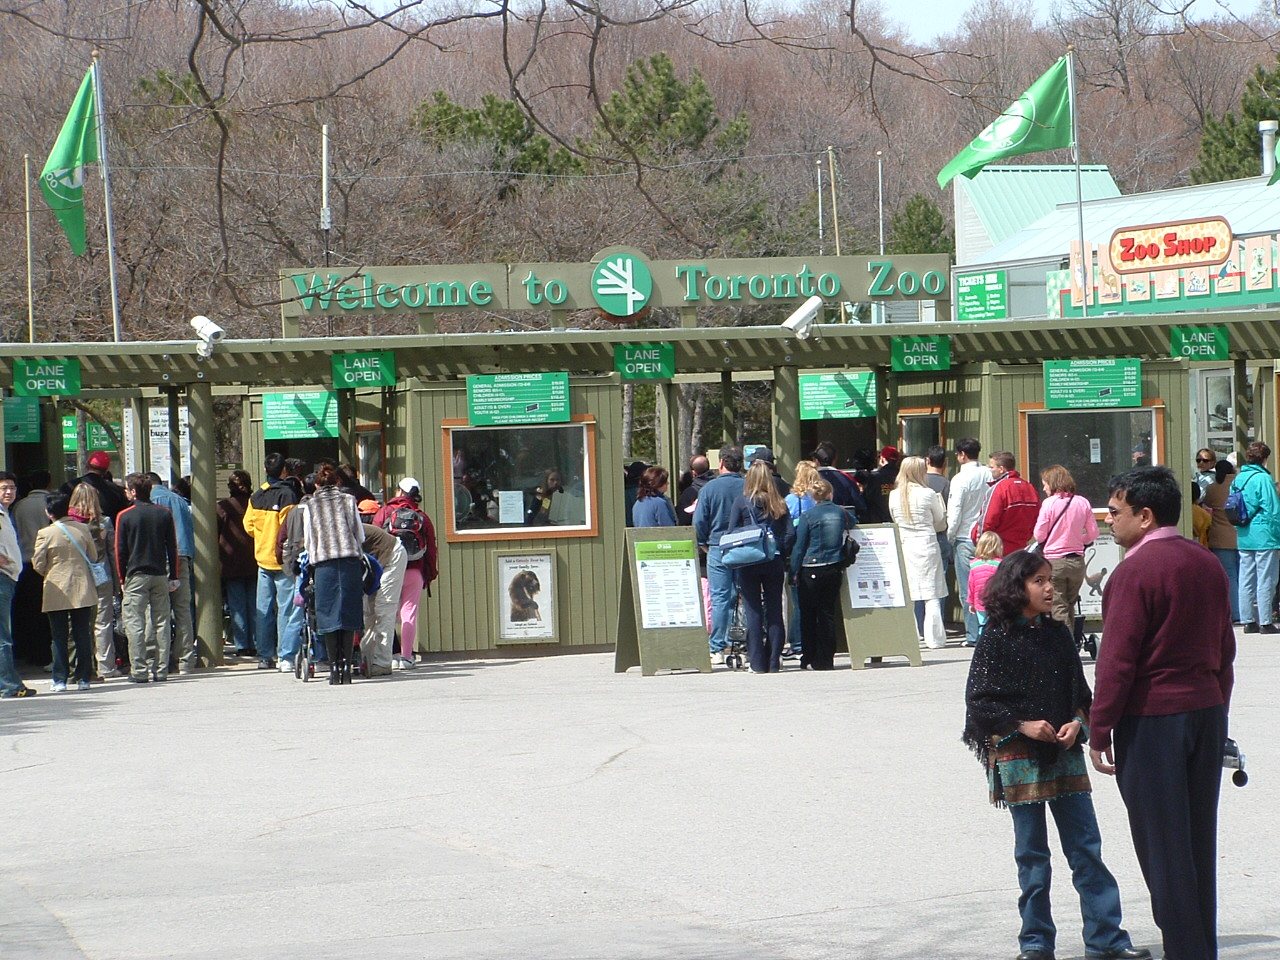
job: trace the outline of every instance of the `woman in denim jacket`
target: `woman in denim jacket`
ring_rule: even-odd
[[[796,540],[791,556],[791,577],[797,583],[802,635],[804,639],[801,669],[833,670],[839,607],[839,593],[842,570],[842,548],[845,532],[855,525],[850,513],[832,502],[832,487],[825,479],[813,481],[809,492],[817,504],[801,516],[796,526]]]

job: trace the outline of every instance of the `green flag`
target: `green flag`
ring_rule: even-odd
[[[1023,95],[996,118],[965,148],[944,167],[937,177],[939,188],[943,187],[957,175],[973,178],[986,164],[1011,157],[1071,146],[1073,137],[1067,57],[1063,57],[1039,78]]]
[[[62,225],[74,254],[83,254],[85,249],[85,226],[83,200],[84,167],[99,162],[92,67],[79,88],[70,110],[41,174],[40,186],[46,202]]]
[[[1278,181],[1280,181],[1280,142],[1278,142],[1275,151],[1275,155],[1277,159],[1275,168],[1268,182],[1268,186],[1274,185]]]

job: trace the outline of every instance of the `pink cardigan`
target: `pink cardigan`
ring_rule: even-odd
[[[1087,499],[1082,496],[1058,494],[1045,499],[1041,505],[1033,536],[1042,545],[1042,554],[1049,560],[1062,558],[1070,554],[1083,554],[1085,545],[1097,539],[1099,530],[1092,509]]]

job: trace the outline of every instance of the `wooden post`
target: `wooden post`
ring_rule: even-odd
[[[726,370],[721,372],[722,440],[724,444],[737,444],[736,413],[733,396],[732,371]]]
[[[785,478],[794,477],[797,463],[802,457],[799,412],[798,372],[796,366],[780,366],[774,368],[772,414],[772,446],[778,471]]]
[[[211,384],[206,381],[191,384],[187,392],[191,455],[191,489],[194,538],[197,544],[217,544],[216,491],[216,433]],[[199,656],[207,665],[222,665],[223,649],[219,560],[216,549],[198,549],[193,560],[192,581],[196,602],[196,629]],[[171,416],[171,436],[176,436],[177,432]]]

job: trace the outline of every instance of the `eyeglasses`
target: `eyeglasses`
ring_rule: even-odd
[[[1203,458],[1197,457],[1195,462],[1200,463],[1212,463],[1217,462],[1212,458]]]
[[[1120,509],[1113,506],[1108,506],[1107,511],[1109,515],[1114,517],[1120,513]]]

